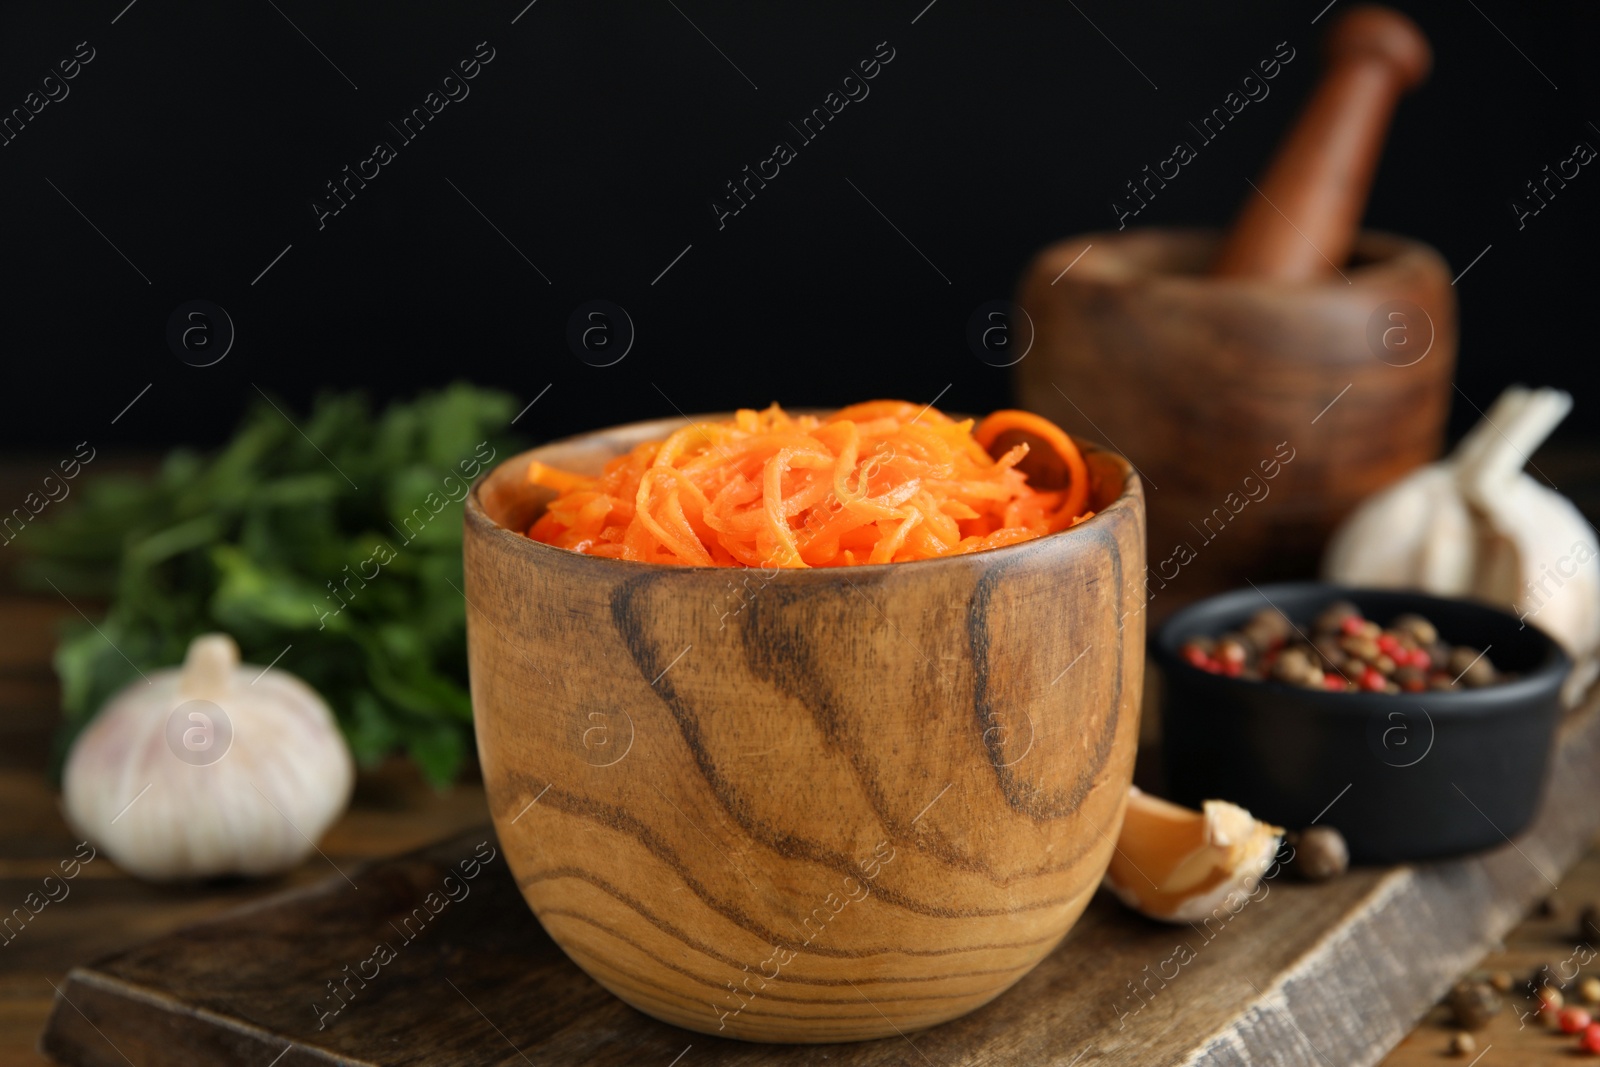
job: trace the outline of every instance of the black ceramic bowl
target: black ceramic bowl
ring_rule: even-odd
[[[1193,806],[1213,797],[1239,803],[1260,818],[1294,830],[1318,822],[1341,830],[1357,863],[1389,863],[1459,854],[1504,843],[1529,825],[1540,800],[1560,711],[1559,690],[1571,662],[1551,638],[1509,614],[1482,604],[1401,591],[1352,589],[1317,583],[1285,583],[1241,590],[1199,601],[1173,616],[1158,631],[1151,650],[1163,671],[1163,748],[1171,799]],[[1313,690],[1274,681],[1252,681],[1204,672],[1180,659],[1179,650],[1188,638],[1236,629],[1263,607],[1275,606],[1308,633],[1311,618],[1337,598],[1349,600],[1380,625],[1407,611],[1428,617],[1448,644],[1486,648],[1496,668],[1518,675],[1510,682],[1482,688],[1402,694]]]

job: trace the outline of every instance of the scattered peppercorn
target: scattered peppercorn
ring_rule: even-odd
[[[1565,999],[1561,991],[1553,986],[1547,985],[1539,990],[1535,997],[1540,1003],[1540,1011],[1546,1013],[1559,1012],[1564,1005]]]
[[[1293,873],[1303,880],[1310,882],[1323,882],[1344,874],[1349,867],[1349,850],[1344,838],[1338,830],[1329,826],[1312,826],[1290,837],[1290,843],[1295,852],[1289,866]]]
[[[1536,997],[1541,995],[1541,990],[1550,989],[1561,992],[1570,986],[1570,979],[1562,976],[1560,964],[1546,963],[1533,970],[1525,984],[1529,994]]]
[[[1449,1048],[1451,1055],[1464,1057],[1476,1051],[1476,1042],[1470,1033],[1459,1031],[1452,1036]]]
[[[1579,986],[1579,996],[1585,1002],[1592,1005],[1600,1005],[1600,979],[1592,976],[1583,979]]]
[[[1503,994],[1511,992],[1515,981],[1509,972],[1497,971],[1490,976],[1489,983],[1497,991]]]
[[[1179,653],[1188,664],[1207,672],[1254,680],[1269,679],[1307,688],[1343,691],[1406,693],[1484,686],[1507,680],[1485,654],[1466,646],[1451,647],[1440,642],[1434,624],[1417,614],[1398,615],[1386,629],[1363,617],[1355,605],[1342,601],[1330,604],[1313,620],[1309,637],[1275,608],[1264,608],[1236,630],[1214,638],[1199,636],[1186,640]],[[1600,920],[1597,916],[1595,937],[1600,940]]]
[[[1585,1030],[1592,1022],[1589,1011],[1576,1007],[1568,1007],[1561,1010],[1558,1017],[1559,1027],[1563,1033],[1578,1034]]]
[[[1580,1039],[1579,1045],[1580,1049],[1591,1054],[1600,1054],[1600,1023],[1591,1023],[1584,1031]]]
[[[1464,979],[1453,987],[1447,997],[1447,1003],[1458,1025],[1467,1030],[1478,1030],[1484,1028],[1501,1009],[1501,997],[1488,983],[1471,979]]]

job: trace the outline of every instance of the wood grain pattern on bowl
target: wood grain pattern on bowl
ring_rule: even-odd
[[[1160,567],[1184,544],[1203,559],[1151,603],[1158,618],[1182,603],[1250,581],[1310,576],[1332,526],[1364,498],[1438,455],[1449,409],[1456,350],[1455,301],[1448,268],[1440,254],[1421,242],[1369,231],[1358,238],[1352,263],[1325,280],[1303,283],[1207,275],[1221,237],[1212,231],[1132,229],[1065,240],[1041,252],[1023,277],[1017,299],[1035,322],[1036,344],[1015,370],[1021,403],[1079,435],[1095,435],[1124,454],[1149,480],[1150,560],[1158,578],[1173,578],[1180,566]],[[1383,310],[1392,301],[1427,313],[1390,321]],[[1371,333],[1375,317],[1393,345],[1378,358]],[[1402,343],[1427,342],[1426,355],[1407,366]],[[1261,463],[1280,459],[1293,454],[1271,481],[1262,478]]]
[[[984,1004],[1024,975],[1057,944],[1087,904],[1109,860],[1133,767],[1143,671],[1144,523],[1140,482],[1123,459],[1086,443],[1098,515],[1073,530],[992,552],[894,565],[776,571],[662,567],[589,557],[533,542],[519,534],[543,504],[521,486],[530,458],[589,472],[638,441],[663,438],[682,423],[665,419],[587,435],[510,458],[481,482],[467,502],[465,543],[470,667],[480,755],[498,835],[526,899],[554,940],[594,978],[639,1010],[691,1029],[754,1040],[824,1042],[891,1036],[951,1019]]]

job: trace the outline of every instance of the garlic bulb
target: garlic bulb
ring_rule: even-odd
[[[1327,579],[1347,585],[1416,588],[1445,596],[1470,597],[1505,607],[1551,634],[1573,658],[1576,665],[1564,692],[1568,704],[1575,703],[1600,669],[1600,551],[1594,530],[1570,502],[1521,470],[1531,454],[1571,409],[1571,396],[1558,390],[1511,387],[1449,457],[1419,470],[1363,502],[1334,533],[1323,562]]]
[[[64,771],[64,802],[69,823],[132,874],[152,881],[228,874],[263,875],[284,871],[300,863],[348,804],[355,774],[350,753],[325,703],[308,685],[285,671],[240,664],[237,644],[226,634],[208,634],[192,641],[182,668],[154,672],[118,693],[74,742]]]

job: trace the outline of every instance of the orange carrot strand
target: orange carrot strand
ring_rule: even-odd
[[[1088,469],[1074,441],[1051,422],[1024,411],[997,411],[977,425],[907,401],[879,400],[850,406],[825,417],[789,414],[777,406],[740,410],[730,421],[690,423],[659,442],[644,443],[609,462],[596,478],[532,462],[526,483],[557,493],[527,531],[528,537],[562,548],[608,558],[672,565],[800,568],[900,562],[988,550],[1059,532],[1090,517]],[[1016,442],[997,458],[989,453],[1001,436],[1014,430],[1056,453],[1068,473],[1064,487],[1033,487],[1020,467],[1031,446]]]

